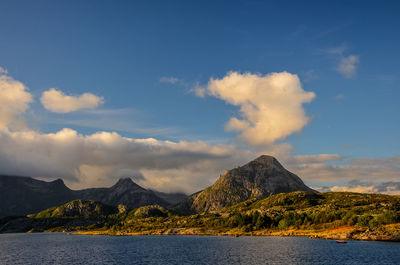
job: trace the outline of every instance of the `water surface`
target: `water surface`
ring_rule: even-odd
[[[400,243],[354,241],[350,241],[346,244],[339,244],[331,240],[323,240],[294,237],[242,237],[186,236],[137,236],[115,237],[103,236],[69,235],[61,233],[40,233],[36,234],[0,234],[0,264],[400,264]]]

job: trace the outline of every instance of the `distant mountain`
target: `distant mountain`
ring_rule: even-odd
[[[98,201],[108,205],[115,206],[121,204],[125,204],[129,209],[136,208],[141,206],[157,204],[165,207],[176,203],[178,199],[177,194],[171,194],[159,193],[159,196],[153,191],[145,189],[135,183],[129,178],[120,179],[115,185],[109,188],[95,188],[80,190],[72,190],[67,187],[61,179],[49,182],[34,179],[29,177],[11,176],[0,175],[0,217],[11,216],[22,216],[33,213],[39,212],[45,209],[63,204],[77,199]]]
[[[291,192],[296,191],[301,191],[316,192],[304,184],[302,180],[296,175],[287,170],[272,156],[263,155],[243,166],[232,169],[222,174],[215,184],[200,192],[194,194],[177,206],[176,210],[189,213],[215,210],[241,202],[253,197],[256,198],[264,198],[274,194]]]
[[[166,193],[152,190],[157,196],[163,199],[169,203],[170,205],[174,205],[188,198],[188,195],[187,195],[183,193]]]
[[[76,197],[80,199],[97,201],[105,204],[112,205],[125,204],[129,209],[136,208],[142,206],[155,204],[163,206],[167,206],[170,204],[165,200],[156,195],[153,191],[145,189],[135,183],[129,178],[122,178],[113,186],[109,188],[94,188],[76,191]]]
[[[65,185],[61,179],[50,182],[41,181],[29,177],[9,176],[0,175],[0,217],[9,216],[20,216],[41,211],[42,210],[54,206],[62,204],[75,199],[75,193],[67,187]]]

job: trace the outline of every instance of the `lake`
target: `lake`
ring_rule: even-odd
[[[247,237],[181,236],[132,236],[116,237],[104,236],[70,235],[62,233],[38,233],[36,234],[0,234],[0,264],[400,264],[400,243],[355,241],[350,241],[346,244],[339,244],[331,240],[323,240],[295,237]]]

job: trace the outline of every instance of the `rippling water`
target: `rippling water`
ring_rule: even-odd
[[[400,243],[350,241],[346,244],[338,244],[334,241],[303,238],[277,237],[239,237],[185,236],[142,236],[120,237],[73,235],[68,235],[61,233],[40,233],[36,234],[0,234],[0,264],[400,264]]]

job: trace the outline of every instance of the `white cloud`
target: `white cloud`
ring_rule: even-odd
[[[351,55],[347,56],[344,55],[346,51],[348,48],[345,44],[340,46],[322,50],[323,53],[329,54],[333,56],[339,60],[339,63],[337,67],[337,71],[343,75],[344,77],[349,78],[353,77],[355,75],[357,66],[359,62],[359,56],[355,55]]]
[[[340,62],[338,67],[338,71],[342,74],[347,78],[349,78],[353,77],[356,71],[356,66],[359,62],[359,57],[354,55],[351,55],[347,57],[343,57]]]
[[[45,108],[50,111],[58,113],[67,113],[83,109],[93,109],[104,103],[103,97],[99,97],[91,93],[85,93],[79,96],[72,96],[66,95],[61,91],[52,88],[42,93],[41,102],[44,107]]]
[[[29,103],[33,101],[32,95],[28,91],[28,89],[25,85],[9,76],[0,74],[0,130],[7,127],[14,128],[19,128],[24,127],[24,123],[21,116],[29,107]],[[5,73],[5,71],[2,72]]]
[[[226,131],[240,131],[239,139],[253,146],[259,146],[271,144],[278,140],[284,139],[291,134],[300,131],[311,120],[307,116],[303,108],[303,104],[312,101],[315,96],[313,92],[304,91],[297,75],[284,72],[264,75],[247,73],[230,72],[223,79],[211,79],[206,87],[196,87],[195,94],[201,97],[207,94],[223,100],[228,103],[240,107],[240,111],[241,120],[236,117],[232,117],[225,126]]]
[[[238,163],[242,164],[254,158],[254,152],[243,150],[238,151],[233,145],[211,145],[204,142],[181,142],[162,141],[151,138],[145,139],[136,139],[123,137],[113,132],[101,132],[89,135],[82,135],[71,129],[66,128],[56,133],[43,134],[35,131],[26,131],[14,132],[7,129],[0,130],[0,162],[1,174],[25,175],[47,179],[62,178],[70,185],[77,188],[96,186],[108,186],[114,183],[120,176],[126,176],[130,172],[135,175],[144,174],[135,179],[144,186],[162,190],[182,190],[188,192],[193,192],[203,188],[215,181],[219,174]]]

